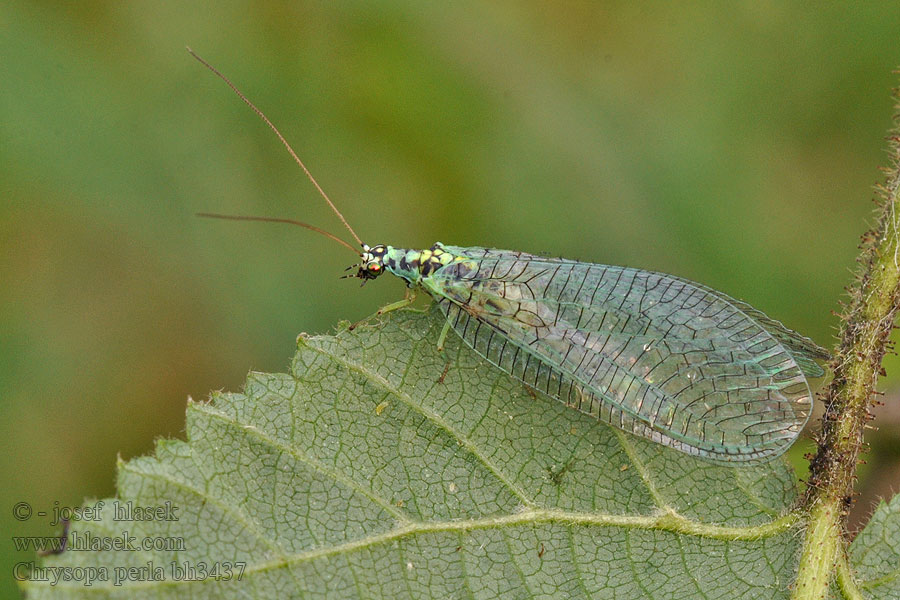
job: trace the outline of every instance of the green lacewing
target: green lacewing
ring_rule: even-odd
[[[193,56],[224,81],[272,129],[362,250],[313,225],[289,219],[205,214],[200,216],[241,220],[285,222],[304,227],[331,238],[359,255],[360,262],[350,267],[364,284],[386,271],[404,280],[411,289],[424,291],[433,298],[447,320],[437,345],[441,346],[449,328],[483,358],[531,388],[611,426],[692,455],[720,463],[757,463],[779,456],[794,442],[811,414],[812,398],[807,378],[825,374],[816,361],[830,357],[825,349],[743,302],[702,285],[663,273],[479,247],[457,247],[437,243],[423,250],[364,244],[276,127],[230,80],[188,48]],[[381,309],[380,314],[409,303],[408,299]]]

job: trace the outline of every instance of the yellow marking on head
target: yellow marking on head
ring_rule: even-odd
[[[432,252],[429,250],[422,250],[420,253],[420,262],[426,262],[430,260],[432,256]]]
[[[435,248],[432,253],[436,256],[440,256],[438,255],[444,254],[444,252],[443,250],[439,248]]]
[[[441,253],[439,260],[442,265],[446,265],[453,261],[454,257],[448,253]]]

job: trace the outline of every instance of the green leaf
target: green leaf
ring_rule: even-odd
[[[865,527],[858,535],[851,545],[849,551],[850,562],[854,572],[855,586],[859,588],[865,598],[876,599],[893,599],[900,598],[900,495],[895,495],[889,503],[881,502]]]
[[[70,544],[79,536],[114,537],[127,532],[137,546],[145,540],[184,540],[184,549],[88,552],[71,550],[43,561],[43,567],[81,566],[106,567],[108,580],[24,582],[29,598],[55,597],[126,598],[342,598],[718,598],[787,598],[799,550],[795,514],[788,511],[796,499],[795,478],[782,460],[754,467],[720,467],[612,429],[551,400],[537,395],[485,362],[450,334],[444,355],[435,349],[443,318],[436,312],[398,311],[374,324],[328,336],[301,338],[290,374],[251,373],[241,394],[214,394],[210,403],[190,403],[187,414],[187,441],[160,441],[155,454],[120,464],[117,500],[106,500],[99,520],[73,523]],[[246,563],[241,579],[173,580],[172,562],[182,566]],[[179,520],[115,521],[114,507],[129,501],[135,506],[161,506],[170,501]],[[113,582],[114,568],[131,566],[164,576],[164,581]]]

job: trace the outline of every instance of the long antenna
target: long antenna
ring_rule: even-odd
[[[284,223],[300,226],[318,233],[329,238],[351,250],[355,254],[359,255],[359,253],[352,245],[332,234],[318,227],[300,221],[284,218],[253,216],[248,216],[230,215],[211,213],[197,213],[196,216],[201,217],[227,220],[254,221]]]
[[[364,245],[362,241],[313,176],[284,137],[271,121],[267,118],[263,112],[259,109],[224,75],[209,63],[194,52],[190,47],[186,47],[187,51],[197,60],[221,79],[271,128],[284,145],[293,158],[302,169],[324,199],[333,211],[348,230],[356,241],[360,246]]]

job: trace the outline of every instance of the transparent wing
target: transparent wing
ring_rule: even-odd
[[[794,440],[810,416],[812,403],[809,387],[794,352],[809,366],[818,346],[744,304],[705,287],[672,276],[640,270],[547,258],[501,250],[447,247],[472,259],[443,267],[423,281],[463,340],[489,361],[533,387],[601,421],[677,449],[721,462],[766,460],[782,453]]]
[[[831,358],[830,352],[817,344],[812,340],[786,327],[779,321],[773,319],[761,311],[742,301],[734,299],[723,293],[690,281],[679,278],[678,279],[717,296],[724,301],[729,303],[756,322],[778,340],[793,357],[797,362],[806,377],[822,377],[825,373],[823,368],[815,360],[827,360]]]

